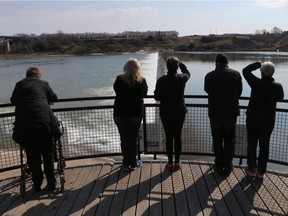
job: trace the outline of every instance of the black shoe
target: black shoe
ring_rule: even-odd
[[[223,173],[225,177],[228,177],[232,172],[234,168],[232,164],[231,166],[227,167],[224,168]]]
[[[34,192],[37,193],[41,191],[41,186],[37,184],[34,184],[33,187]]]
[[[56,188],[55,184],[47,184],[46,189],[49,191],[55,191],[56,189]]]
[[[223,167],[217,164],[214,164],[213,166],[213,170],[218,173],[222,175],[223,175]]]

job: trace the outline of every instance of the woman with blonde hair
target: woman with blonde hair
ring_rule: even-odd
[[[147,83],[145,79],[141,74],[141,66],[138,60],[134,58],[128,59],[123,68],[123,74],[117,76],[113,86],[114,90],[116,94],[116,98],[114,102],[114,112],[113,114],[115,123],[117,126],[120,135],[121,145],[121,149],[123,157],[123,163],[122,167],[124,171],[129,171],[141,166],[141,162],[136,160],[137,150],[137,141],[138,133],[142,119],[143,115],[143,99],[147,94],[148,88]]]

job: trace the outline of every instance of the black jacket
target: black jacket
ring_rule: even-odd
[[[281,84],[274,81],[273,77],[266,77],[258,78],[251,72],[261,67],[261,62],[256,62],[246,66],[243,70],[243,75],[247,82],[251,88],[251,93],[249,102],[248,107],[246,112],[247,116],[266,119],[269,122],[274,123],[275,119],[276,107],[277,101],[281,101],[284,97],[284,93],[283,88]]]
[[[48,82],[39,79],[35,77],[29,77],[25,78],[17,83],[10,99],[13,105],[15,105],[15,125],[14,129],[16,129],[18,136],[30,136],[38,132],[38,131],[45,132],[45,131],[50,132],[51,130],[51,124],[53,120],[53,114],[49,104],[57,100],[57,96],[49,86]]]
[[[177,114],[177,112],[186,113],[186,107],[184,98],[184,94],[186,83],[189,79],[190,77],[190,73],[187,69],[185,65],[181,70],[182,74],[177,74],[176,71],[168,71],[167,74],[161,77],[157,80],[156,87],[154,93],[154,99],[160,101],[160,113],[163,112],[168,112],[172,113]]]
[[[113,115],[117,117],[142,117],[143,115],[143,97],[147,96],[148,86],[146,80],[143,78],[142,82],[137,85],[133,87],[131,87],[120,77],[123,75],[119,75],[116,79],[113,86],[114,90],[116,94],[116,98],[114,102],[114,111]]]
[[[237,71],[232,69],[227,66],[218,66],[215,70],[210,72],[205,76],[204,89],[207,93],[208,97],[209,117],[215,118],[226,118],[235,117],[239,116],[240,112],[239,105],[239,99],[242,93],[242,81],[241,74]]]

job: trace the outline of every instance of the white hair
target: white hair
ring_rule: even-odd
[[[273,63],[269,61],[265,61],[267,62],[263,62],[261,66],[260,71],[262,72],[263,76],[270,77],[272,77],[275,71],[275,67]]]

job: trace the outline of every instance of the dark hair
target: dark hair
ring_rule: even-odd
[[[223,65],[229,64],[228,63],[228,59],[226,55],[224,54],[217,54],[216,57],[216,65],[217,63]]]
[[[26,77],[35,77],[40,78],[42,73],[41,74],[41,70],[37,67],[32,66],[34,67],[29,67],[26,71]]]
[[[169,72],[170,71],[174,71],[176,72],[179,66],[179,60],[178,58],[174,56],[169,56],[171,57],[168,57],[166,62],[166,66]]]

